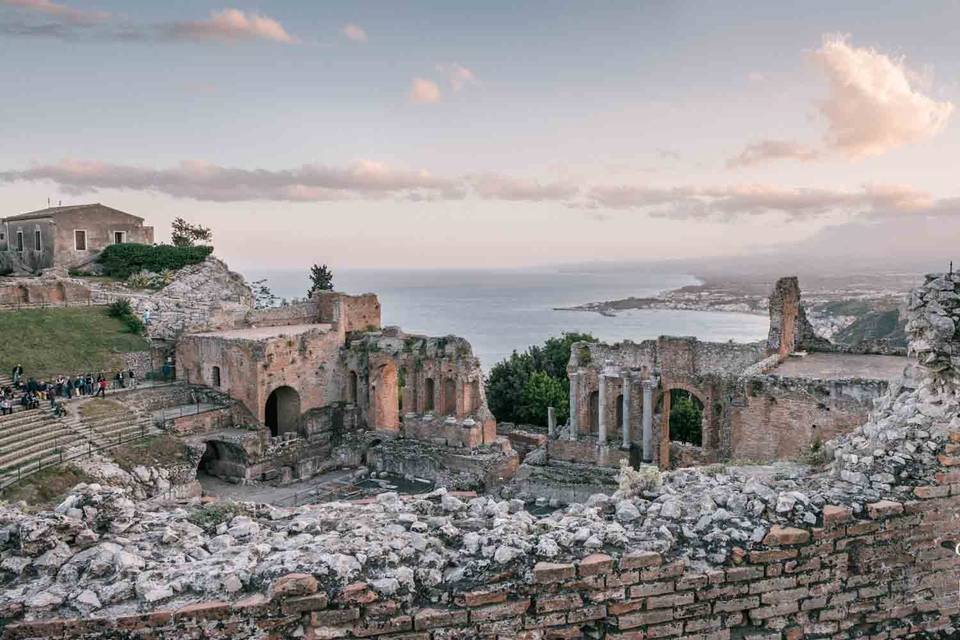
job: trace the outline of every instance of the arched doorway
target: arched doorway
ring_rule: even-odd
[[[300,398],[298,392],[290,386],[281,386],[274,390],[268,397],[265,407],[265,423],[270,429],[271,435],[278,436],[288,433],[297,433],[299,429],[300,411]]]
[[[371,406],[370,418],[375,429],[382,429],[399,430],[399,398],[398,373],[396,365],[388,361],[377,369],[370,386]]]
[[[622,438],[623,412],[623,394],[618,394],[615,401],[615,421],[613,425],[612,431],[619,433]]]
[[[444,382],[444,388],[443,413],[446,415],[455,415],[457,411],[456,392],[456,382],[451,378],[447,378]]]

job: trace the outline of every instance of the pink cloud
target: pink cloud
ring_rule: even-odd
[[[16,7],[44,14],[66,22],[77,24],[91,24],[108,20],[111,16],[108,12],[85,10],[75,8],[48,0],[0,0],[0,4]]]
[[[177,37],[198,40],[210,40],[227,42],[247,40],[265,40],[288,44],[298,43],[298,39],[293,36],[275,19],[252,12],[246,12],[236,9],[222,9],[224,10],[211,12],[209,19],[177,23],[172,26],[172,33]]]
[[[341,28],[341,33],[347,38],[352,41],[362,43],[366,43],[368,40],[368,36],[364,29],[357,25],[356,24],[348,23]]]
[[[414,78],[411,83],[410,91],[408,95],[411,102],[421,104],[425,104],[436,103],[440,101],[441,95],[439,86],[432,80],[421,78]]]
[[[454,92],[458,92],[470,85],[478,83],[478,79],[473,71],[457,63],[437,65],[437,70],[445,74],[451,87]]]
[[[750,166],[763,163],[771,160],[788,159],[803,161],[810,161],[818,159],[821,155],[819,151],[796,142],[780,140],[763,140],[749,145],[739,154],[727,161],[727,166],[731,168]]]

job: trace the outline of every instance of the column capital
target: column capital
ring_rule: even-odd
[[[660,382],[659,378],[654,376],[646,379],[642,381],[642,385],[644,389],[654,389],[659,386]]]

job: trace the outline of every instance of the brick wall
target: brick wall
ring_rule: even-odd
[[[506,567],[481,589],[450,586],[444,602],[421,602],[382,596],[362,581],[325,593],[312,575],[292,574],[277,578],[265,593],[249,594],[233,603],[213,602],[110,619],[49,620],[11,624],[4,629],[4,639],[75,638],[305,638],[390,638],[398,640],[448,640],[474,638],[563,639],[599,637],[639,640],[650,638],[712,639],[893,638],[945,630],[960,622],[960,559],[945,541],[960,539],[960,472],[950,470],[960,458],[947,454],[935,485],[915,487],[914,498],[903,502],[881,501],[867,505],[861,520],[847,507],[825,505],[816,526],[801,528],[772,526],[759,544],[748,550],[736,549],[728,565],[703,568],[649,551],[596,553],[571,562],[533,564],[523,558]],[[960,448],[960,433],[953,433],[952,453]]]

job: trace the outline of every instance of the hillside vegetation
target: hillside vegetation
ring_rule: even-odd
[[[25,376],[41,379],[53,376],[116,370],[122,366],[121,353],[149,350],[149,342],[141,336],[133,334],[121,320],[109,317],[104,307],[75,307],[71,308],[39,309],[0,312],[0,371],[8,375],[16,363],[23,364]]]

